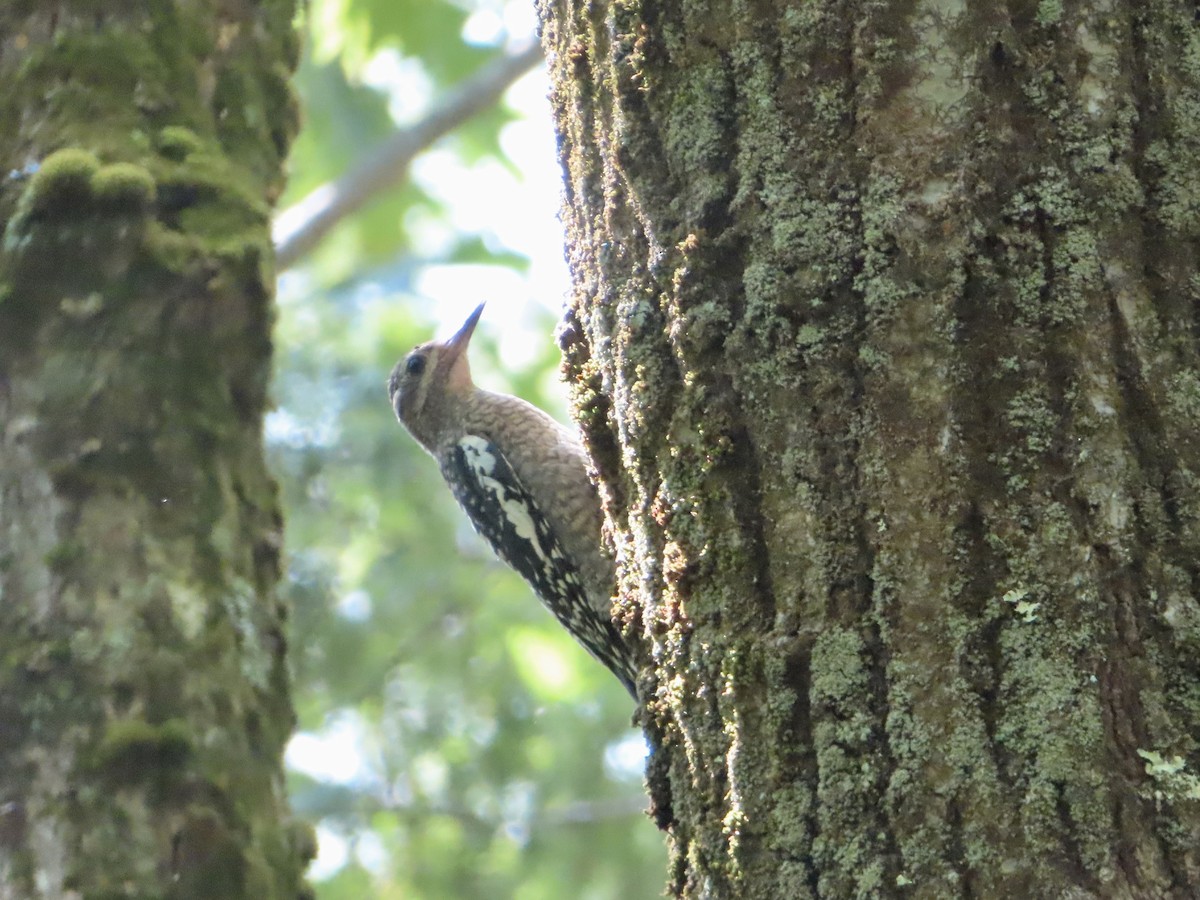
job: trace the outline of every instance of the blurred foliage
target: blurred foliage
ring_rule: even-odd
[[[316,886],[319,898],[650,898],[660,895],[666,861],[662,838],[642,812],[641,737],[628,726],[633,704],[616,681],[562,633],[521,580],[494,559],[450,499],[434,464],[396,424],[383,387],[393,362],[435,330],[427,304],[415,291],[422,265],[522,266],[524,260],[480,233],[431,242],[416,231],[417,224],[449,220],[436,200],[411,183],[398,187],[340,227],[322,247],[281,282],[274,412],[268,422],[266,439],[285,505],[292,657],[300,731],[289,752],[293,806],[317,824],[323,842]],[[471,16],[501,6],[421,0],[313,0],[306,21],[312,49],[298,78],[307,124],[292,158],[293,179],[284,207],[348,168],[392,127],[387,85],[367,86],[363,76],[383,53],[418,65],[434,96],[501,49],[467,44],[461,37]],[[507,315],[499,308],[476,334],[471,356],[478,380],[554,408],[539,390],[558,363],[551,313],[541,313],[532,325],[542,338],[520,369],[501,376],[494,330]],[[448,142],[467,164],[499,149],[499,127],[512,114],[497,108]],[[413,246],[438,247],[417,257]]]

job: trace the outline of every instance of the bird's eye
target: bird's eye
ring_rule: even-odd
[[[406,361],[405,370],[409,375],[418,376],[424,371],[426,362],[425,357],[421,355],[413,355]]]

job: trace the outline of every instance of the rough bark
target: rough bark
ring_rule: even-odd
[[[1194,3],[595,2],[542,0],[540,7],[567,184],[564,214],[575,287],[566,361],[623,567],[621,613],[648,650],[646,724],[660,742],[649,778],[673,842],[672,892],[685,897],[1200,897],[1200,377],[1197,366],[1200,287],[1200,28]]]
[[[103,3],[7,3],[0,12],[0,208],[0,845],[0,898],[279,898],[299,896],[312,835],[289,818],[283,791],[280,754],[292,724],[281,608],[276,599],[280,528],[276,489],[264,466],[261,431],[269,369],[272,272],[267,218],[296,119],[287,79],[296,58],[291,1]]]

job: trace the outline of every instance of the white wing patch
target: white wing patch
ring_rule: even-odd
[[[491,443],[484,438],[474,435],[467,435],[459,441],[468,465],[473,469],[479,484],[492,493],[505,517],[520,538],[529,543],[541,560],[549,561],[549,556],[540,541],[534,521],[527,503],[517,496],[501,481],[496,478],[497,458],[493,452]]]
[[[463,436],[440,460],[444,477],[475,528],[501,557],[531,585],[542,602],[582,645],[616,674],[631,694],[635,694],[635,671],[622,637],[607,613],[607,598],[603,598],[603,608],[597,609],[588,599],[577,568],[562,547],[548,519],[500,449],[485,436],[470,434]]]

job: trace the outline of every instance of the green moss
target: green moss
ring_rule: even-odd
[[[252,847],[245,850],[245,895],[249,897],[269,897],[275,895],[275,880],[273,871],[268,862],[258,850]]]
[[[48,568],[56,572],[61,573],[70,568],[85,556],[86,550],[84,546],[78,542],[72,541],[64,541],[53,548],[47,553],[44,560]]]
[[[311,822],[295,819],[289,823],[289,836],[292,849],[296,856],[305,864],[315,859],[318,851],[318,845],[315,829]]]
[[[31,179],[22,200],[23,207],[30,211],[44,212],[86,199],[90,196],[92,179],[101,166],[95,154],[80,148],[64,148],[47,156]]]
[[[1194,371],[1182,371],[1172,376],[1167,387],[1167,399],[1172,417],[1181,422],[1194,423],[1200,420],[1200,377]]]
[[[201,150],[203,146],[201,139],[190,129],[180,126],[166,126],[159,132],[157,142],[158,150],[162,156],[175,161],[182,161],[191,155]]]
[[[1039,24],[1045,26],[1049,26],[1057,24],[1061,21],[1064,13],[1063,5],[1061,0],[1041,0],[1038,6],[1036,18]]]
[[[91,758],[92,768],[106,770],[114,774],[129,774],[138,778],[149,768],[175,767],[183,763],[192,752],[192,742],[187,724],[181,720],[169,720],[157,726],[142,719],[128,719],[111,722]]]
[[[193,898],[257,896],[247,892],[247,868],[257,852],[250,848],[243,852],[244,839],[233,833],[224,819],[210,808],[197,805],[188,809],[187,820],[178,833],[178,856],[188,864],[182,865],[172,896],[185,900]]]
[[[166,228],[157,223],[152,223],[146,234],[146,247],[149,253],[165,271],[176,274],[185,275],[195,270],[205,259],[204,249],[201,242],[191,235]]]
[[[148,171],[141,167],[131,163],[117,163],[101,167],[91,178],[91,189],[97,201],[112,210],[141,213],[151,203],[155,192],[155,181]]]

